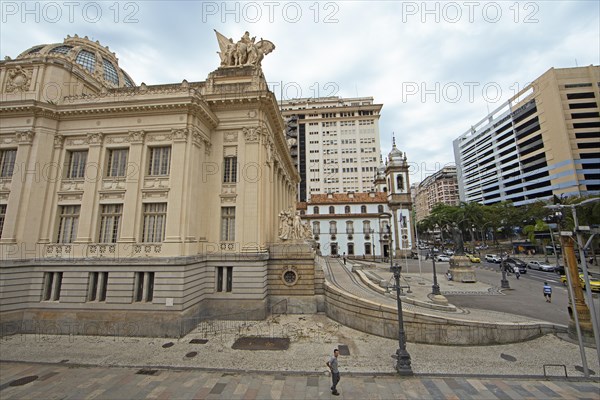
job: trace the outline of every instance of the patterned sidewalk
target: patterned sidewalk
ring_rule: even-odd
[[[600,395],[600,384],[596,381],[562,380],[533,380],[505,378],[448,377],[418,376],[409,378],[386,374],[377,376],[369,375],[343,375],[339,385],[340,396],[332,396],[329,389],[331,379],[323,374],[235,373],[211,372],[188,369],[171,369],[147,370],[142,375],[138,369],[110,367],[81,367],[52,364],[18,363],[5,362],[0,365],[0,396],[1,400],[16,399],[228,399],[305,399],[328,398],[353,399],[546,399],[589,399],[597,400]],[[13,386],[17,380],[26,377],[38,377],[31,382],[18,386]]]

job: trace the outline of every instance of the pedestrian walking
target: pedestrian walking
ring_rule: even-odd
[[[547,282],[544,282],[543,291],[546,302],[551,302],[552,288]]]
[[[515,273],[516,279],[519,279],[520,277],[520,273],[519,268],[517,265],[515,268]]]
[[[330,369],[332,377],[332,383],[331,390],[333,395],[339,395],[339,392],[337,390],[337,385],[340,379],[340,374],[338,368],[338,360],[339,350],[334,348],[334,354],[329,360],[326,364],[329,369]]]
[[[343,262],[345,266],[346,264],[346,254],[344,251],[343,256]]]

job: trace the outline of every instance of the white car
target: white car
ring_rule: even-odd
[[[500,263],[501,261],[501,257],[497,255],[493,254],[486,254],[485,259],[487,262],[496,263]]]
[[[436,257],[436,261],[441,262],[449,262],[451,258],[445,255],[437,255]]]
[[[549,265],[539,261],[530,261],[526,266],[530,269],[535,269],[546,272],[552,272],[555,270],[555,266]]]

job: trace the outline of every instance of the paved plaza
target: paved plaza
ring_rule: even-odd
[[[324,374],[280,373],[213,372],[190,369],[159,369],[142,371],[132,368],[80,367],[53,364],[1,363],[0,395],[3,400],[16,399],[239,399],[306,399],[329,398],[356,399],[590,399],[597,400],[600,390],[597,382],[553,380],[534,380],[519,378],[436,377],[430,376],[400,377],[389,374],[343,374],[339,386],[340,396],[332,396],[329,389],[330,381]],[[36,380],[21,386],[10,386],[10,382],[26,376],[37,376]]]
[[[339,363],[342,376],[339,398],[354,399],[561,399],[598,399],[600,395],[600,367],[595,348],[585,348],[591,379],[584,379],[580,348],[564,334],[550,334],[525,342],[487,346],[440,346],[408,342],[407,347],[412,359],[413,377],[399,377],[395,372],[393,355],[398,347],[397,340],[374,336],[342,325],[322,314],[300,315],[272,315],[264,321],[204,321],[182,338],[152,338],[118,334],[86,336],[72,335],[55,335],[52,329],[41,329],[35,333],[4,336],[0,342],[0,399],[129,399],[146,398],[295,399],[331,398],[329,377],[325,363],[335,347],[343,350]],[[424,307],[431,282],[419,274],[406,274],[407,281],[412,282],[411,298],[421,300],[414,304],[404,304],[405,309],[468,319],[520,324],[533,319],[508,313],[480,310],[463,307],[451,313]],[[374,292],[357,280],[350,279],[349,268],[340,262],[331,262],[329,266],[337,284],[349,292],[386,303],[394,302],[389,296]],[[290,344],[282,349],[246,350],[235,348],[234,344],[241,337],[287,338]],[[449,292],[463,292],[467,290],[495,295],[497,289],[481,283],[473,285],[442,281],[442,290]],[[95,321],[89,321],[89,328],[93,331]]]

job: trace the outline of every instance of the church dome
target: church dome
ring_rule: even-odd
[[[406,159],[406,154],[399,150],[396,145],[395,138],[394,136],[393,139],[393,144],[392,149],[388,155],[388,160],[390,165],[395,166],[401,165],[405,165],[406,163],[407,157]]]
[[[33,46],[19,55],[16,60],[33,59],[41,57],[47,58],[56,58],[69,61],[74,64],[85,73],[92,76],[108,88],[129,87],[134,87],[135,85],[133,81],[126,72],[119,67],[115,53],[109,51],[109,47],[102,47],[98,41],[94,42],[88,39],[88,37],[80,38],[77,34],[73,37],[69,36],[61,43],[49,44]]]

